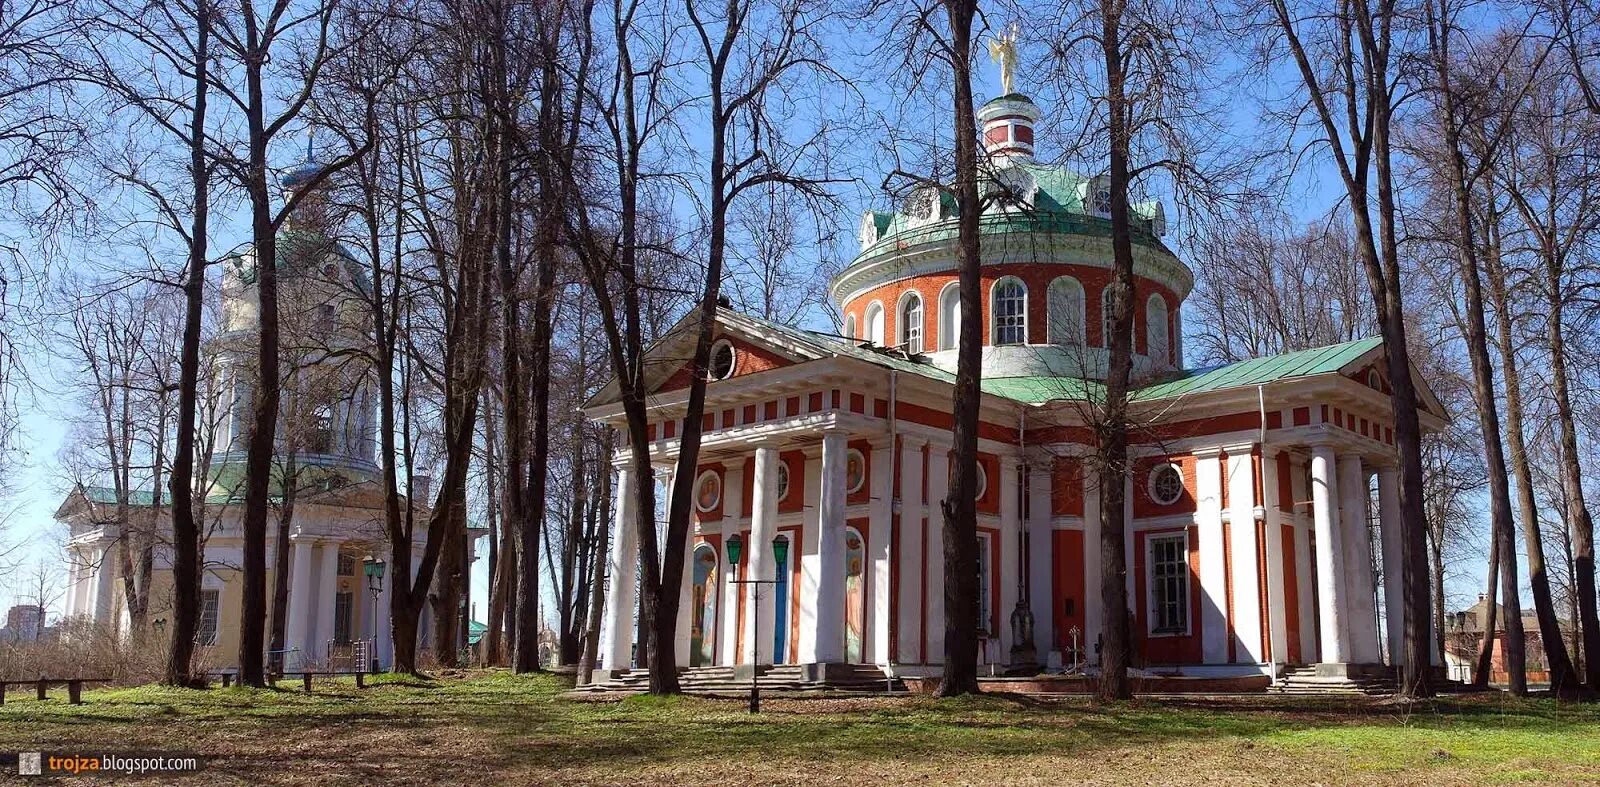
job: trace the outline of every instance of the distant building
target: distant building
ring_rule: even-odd
[[[279,556],[274,537],[277,503],[286,484],[274,477],[266,559],[269,611],[277,560],[289,560],[289,591],[283,666],[354,661],[356,643],[374,640],[379,663],[388,667],[393,656],[388,620],[390,575],[375,598],[362,571],[368,555],[390,560],[384,525],[386,497],[377,460],[377,393],[372,369],[346,356],[364,356],[371,341],[363,298],[371,286],[362,265],[323,229],[324,196],[314,192],[304,198],[276,241],[285,360],[295,363],[294,394],[284,393],[273,461],[275,477],[285,475],[293,457],[296,498],[288,550]],[[241,611],[245,461],[256,375],[253,368],[257,331],[256,254],[248,250],[224,259],[221,289],[223,332],[205,349],[212,357],[214,405],[212,451],[201,528],[206,533],[198,638],[218,667],[237,660]],[[67,495],[54,517],[69,526],[67,615],[126,630],[127,616],[119,559],[118,496],[112,488],[80,486]],[[148,618],[153,626],[163,627],[171,617],[171,549],[163,545],[155,549]],[[156,521],[155,531],[170,532],[169,504],[146,490],[131,493],[126,501],[132,522]],[[307,187],[321,165],[309,158],[283,175],[281,185],[290,194]],[[416,478],[417,518],[427,517],[428,480]],[[420,649],[432,641],[432,610],[424,609],[420,622]],[[412,565],[419,564],[426,546],[426,527],[418,527]],[[291,336],[316,337],[316,350],[294,349]]]
[[[45,625],[45,612],[42,606],[28,604],[19,604],[11,607],[7,612],[5,626],[0,629],[0,642],[33,642],[44,638],[47,631]]]
[[[1480,593],[1477,603],[1468,609],[1447,615],[1445,641],[1445,656],[1450,678],[1466,682],[1473,679],[1482,645],[1489,612],[1489,601]],[[1549,683],[1549,676],[1544,645],[1536,614],[1530,611],[1522,615],[1527,680],[1531,683]],[[1504,606],[1496,604],[1495,628],[1491,643],[1491,669],[1489,684],[1509,683],[1505,652],[1502,642],[1507,614]],[[1563,626],[1561,635],[1570,647],[1571,632]]]

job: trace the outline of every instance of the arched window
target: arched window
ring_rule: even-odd
[[[1081,282],[1070,276],[1062,276],[1050,282],[1048,293],[1048,341],[1060,345],[1081,346],[1085,340],[1085,292]]]
[[[1166,303],[1159,294],[1152,294],[1146,303],[1147,355],[1158,362],[1169,363],[1169,326]]]
[[[1027,340],[1027,297],[1026,288],[1020,280],[1008,277],[1001,280],[995,284],[991,292],[991,312],[993,314],[992,345],[1026,344]]]
[[[907,293],[902,299],[899,312],[899,343],[909,354],[919,354],[923,352],[923,309],[921,297],[913,291]]]
[[[852,339],[857,338],[857,328],[855,315],[846,315],[844,326],[844,335]]]
[[[881,304],[875,302],[868,306],[865,315],[865,339],[878,346],[883,346],[885,342],[884,310]]]
[[[938,350],[949,350],[956,349],[959,343],[960,325],[959,288],[957,282],[951,282],[941,292],[939,301]]]

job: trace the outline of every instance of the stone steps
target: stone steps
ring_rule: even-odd
[[[1392,675],[1376,672],[1358,674],[1336,675],[1321,674],[1315,665],[1290,669],[1279,676],[1279,680],[1268,688],[1268,693],[1303,696],[1385,696],[1395,693],[1397,686]]]

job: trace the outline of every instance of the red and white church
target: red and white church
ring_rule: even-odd
[[[695,515],[676,644],[680,666],[767,665],[874,665],[896,676],[938,675],[942,666],[944,586],[940,508],[949,488],[956,324],[956,225],[953,202],[925,188],[894,212],[867,212],[860,224],[861,253],[830,285],[844,324],[843,336],[779,325],[726,309],[719,311],[694,489]],[[1277,675],[1285,666],[1314,664],[1329,676],[1383,664],[1396,651],[1401,622],[1399,599],[1398,474],[1382,342],[1369,339],[1210,368],[1183,369],[1182,316],[1193,275],[1165,244],[1162,206],[1137,204],[1134,419],[1140,424],[1126,485],[1128,580],[1136,665],[1150,673],[1219,678]],[[983,343],[979,515],[983,660],[999,669],[1027,663],[1093,670],[1102,628],[1099,494],[1095,473],[1084,472],[1093,437],[1085,419],[1105,376],[1104,296],[1112,262],[1105,181],[1035,162],[1032,133],[1041,113],[1029,98],[1013,92],[985,103],[978,116],[989,161],[988,194],[1005,193],[982,216]],[[618,482],[598,680],[633,666],[638,553],[631,465],[617,456]],[[691,370],[683,364],[694,339],[686,323],[651,348],[649,452],[661,475],[674,471]],[[589,417],[620,427],[623,417],[614,382],[587,403]],[[1448,415],[1418,378],[1424,429],[1441,428]],[[742,546],[735,565],[726,546],[735,538]]]

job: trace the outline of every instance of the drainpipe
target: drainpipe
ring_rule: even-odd
[[[897,421],[898,371],[890,368],[888,382],[888,405],[887,416],[890,439],[889,452],[890,456],[891,502],[891,522],[896,513],[900,498],[896,482],[899,478],[898,472],[898,434]],[[886,693],[893,693],[896,670],[894,660],[897,648],[892,647],[883,662],[889,666],[886,672]],[[894,634],[890,639],[892,643],[897,643],[898,635],[898,622],[892,614],[889,623]],[[890,571],[898,572],[898,566],[890,565]],[[895,608],[891,602],[890,609]]]

